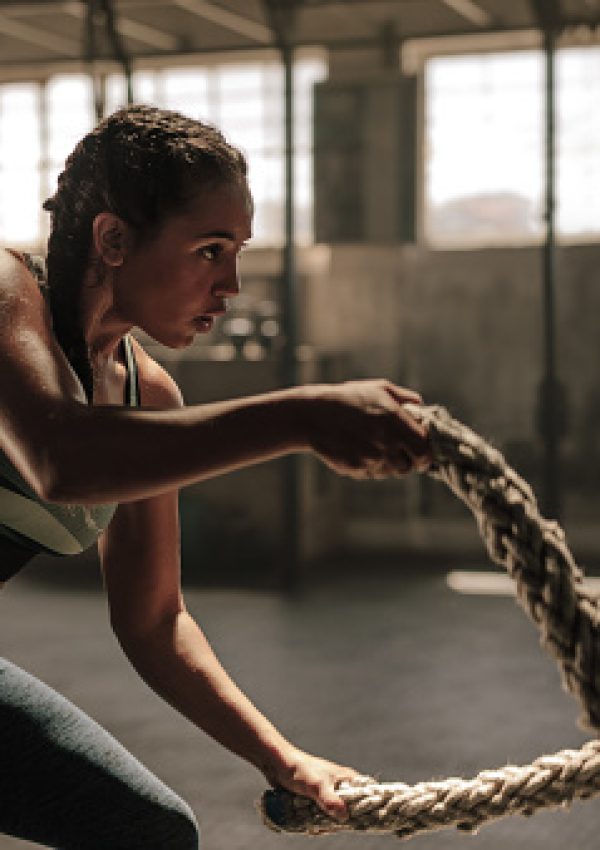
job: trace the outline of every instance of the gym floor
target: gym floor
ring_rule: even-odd
[[[254,701],[298,746],[388,780],[416,781],[453,775],[473,776],[481,769],[529,761],[543,753],[581,745],[588,737],[576,727],[578,704],[561,690],[558,668],[539,647],[536,630],[509,596],[462,595],[448,588],[446,570],[396,565],[396,569],[379,570],[376,563],[365,563],[361,574],[336,571],[292,599],[269,591],[189,590],[187,605],[201,624],[227,669]],[[344,833],[315,839],[273,833],[264,828],[253,806],[265,787],[261,775],[207,738],[156,697],[130,668],[108,626],[104,596],[95,590],[52,589],[24,576],[9,583],[0,597],[0,645],[4,655],[56,688],[95,718],[193,806],[201,822],[204,850],[291,850],[320,845],[325,850],[382,850],[396,845],[394,836]],[[569,810],[540,813],[529,819],[514,817],[485,826],[476,838],[449,830],[417,836],[410,841],[415,850],[452,850],[456,848],[546,850],[597,846],[600,829],[600,799],[574,804]],[[34,845],[0,836],[0,850],[16,850]]]

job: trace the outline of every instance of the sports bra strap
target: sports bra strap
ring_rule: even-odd
[[[127,404],[131,407],[140,407],[140,398],[139,379],[137,365],[130,334],[126,334],[122,339],[123,351],[125,359],[127,375],[125,391],[125,396]]]

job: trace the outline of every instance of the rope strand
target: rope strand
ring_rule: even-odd
[[[443,408],[406,405],[411,415],[428,427],[434,461],[428,475],[445,483],[474,514],[481,537],[493,562],[505,568],[516,584],[518,602],[538,627],[542,646],[558,661],[564,688],[577,698],[583,710],[579,725],[596,730],[600,729],[600,603],[583,588],[583,576],[567,546],[563,532],[556,522],[542,518],[530,486],[508,465],[501,454],[470,429],[452,418]],[[600,793],[600,740],[588,741],[580,750],[565,750],[538,758],[531,764],[483,771],[471,780],[456,778],[408,785],[401,783],[379,783],[369,778],[342,784],[338,791],[346,803],[351,817],[342,824],[331,819],[310,800],[283,790],[265,791],[261,804],[263,819],[270,828],[313,835],[344,830],[393,832],[400,838],[452,826],[472,832],[486,822],[515,813],[530,815],[542,808],[562,806]]]

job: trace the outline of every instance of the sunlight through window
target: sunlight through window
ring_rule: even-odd
[[[280,245],[283,241],[284,163],[283,113],[283,70],[279,63],[271,61],[255,61],[241,64],[218,64],[203,68],[167,68],[163,70],[136,72],[133,78],[134,97],[137,101],[177,110],[219,127],[229,141],[241,148],[248,158],[250,182],[255,202],[255,212],[253,245]],[[326,77],[326,64],[322,59],[302,58],[296,62],[294,75],[295,97],[295,152],[296,238],[301,245],[313,242],[312,141],[312,85]],[[123,76],[111,75],[107,80],[107,107],[110,112],[126,102],[126,94]]]
[[[35,242],[40,231],[40,192],[41,156],[39,105],[39,92],[35,84],[13,84],[0,87],[0,232],[7,243],[18,246]]]
[[[488,244],[526,244],[544,239],[544,58],[539,50],[436,58],[429,61],[426,68],[425,228],[427,240],[436,247]],[[598,239],[600,232],[600,116],[597,105],[600,94],[600,47],[560,49],[557,54],[557,134],[556,139],[557,235],[564,240]]]
[[[229,140],[240,147],[248,157],[250,180],[255,200],[255,244],[278,245],[283,241],[284,168],[283,117],[283,72],[280,64],[272,61],[135,71],[132,77],[135,101],[178,110],[219,127]],[[38,83],[0,84],[0,239],[7,244],[42,250],[47,233],[48,217],[41,209],[42,201],[53,192],[65,159],[78,141],[94,124],[93,91],[90,78],[83,74],[59,74],[51,78],[44,87]],[[300,243],[312,242],[312,85],[326,76],[326,62],[313,58],[298,59],[295,70],[296,118],[296,142],[297,238]],[[105,79],[106,110],[110,113],[127,102],[124,76],[112,74]]]
[[[426,236],[434,245],[523,241],[542,238],[543,151],[543,114],[542,110],[543,66],[541,53],[532,52],[491,54],[432,59],[426,68],[426,157],[425,166]]]

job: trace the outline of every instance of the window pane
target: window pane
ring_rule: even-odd
[[[40,226],[40,163],[41,157],[39,107],[39,87],[35,84],[8,84],[0,87],[0,239],[8,245],[33,245],[38,241]]]
[[[427,237],[435,244],[483,243],[525,241],[541,237],[543,230],[541,215],[543,172],[542,56],[540,52],[526,52],[438,58],[426,63],[426,98],[425,224]]]
[[[327,74],[327,66],[325,60],[312,58],[303,60],[297,62],[294,68],[294,131],[295,137],[294,142],[296,151],[306,151],[312,149],[313,94],[315,83],[325,80]]]
[[[171,69],[164,72],[161,76],[163,103],[166,108],[176,110],[196,119],[207,120],[208,106],[208,80],[207,73],[202,69]]]
[[[284,184],[283,161],[281,155],[256,155],[250,160],[249,169],[249,178],[255,202],[255,214],[253,226],[254,242],[265,244],[280,244],[283,240],[283,188]]]
[[[33,245],[38,241],[40,234],[40,175],[39,170],[25,167],[0,170],[0,233],[2,241],[12,246],[25,245]]]
[[[111,74],[106,79],[105,89],[106,105],[106,114],[110,114],[116,110],[127,105],[127,89],[126,80],[123,74]],[[149,71],[135,71],[132,76],[132,83],[134,99],[137,103],[156,104],[156,73]]]
[[[557,230],[562,235],[581,238],[587,236],[597,238],[600,231],[600,111],[598,107],[600,96],[600,50],[597,46],[577,49],[564,49],[558,55],[558,122],[557,196],[559,201],[557,211]]]
[[[57,75],[49,81],[47,89],[48,127],[48,156],[51,163],[60,165],[72,150],[79,139],[91,129],[94,123],[93,95],[91,81],[87,75]]]
[[[297,241],[302,244],[311,244],[314,240],[313,217],[312,213],[313,195],[313,163],[312,156],[308,153],[296,154],[294,175],[296,208],[295,213],[296,217],[295,226]]]
[[[244,100],[249,97],[255,99],[263,87],[264,70],[260,63],[237,65],[223,65],[218,72],[218,91],[220,99],[231,99]]]
[[[134,94],[137,102],[151,103],[176,110],[216,125],[232,143],[240,147],[248,157],[250,182],[255,200],[254,234],[256,243],[280,244],[283,240],[284,160],[283,93],[283,70],[280,62],[260,61],[204,67],[168,68],[161,71],[136,71],[133,76]],[[47,88],[49,134],[48,166],[46,172],[47,191],[53,191],[65,158],[77,142],[93,125],[93,94],[89,79],[83,75],[60,75],[51,80]],[[296,222],[298,239],[303,242],[312,239],[312,89],[314,82],[324,76],[326,67],[323,61],[311,58],[297,61],[294,73],[295,103],[295,134],[297,213]],[[123,74],[110,74],[106,80],[106,108],[110,113],[126,103],[126,89]]]
[[[38,110],[38,87],[34,84],[14,84],[0,87],[0,162],[3,168],[18,163],[38,166],[40,159],[40,124]]]

